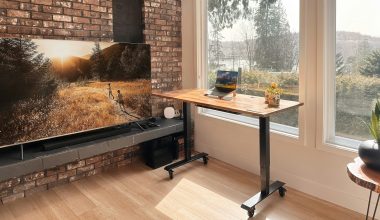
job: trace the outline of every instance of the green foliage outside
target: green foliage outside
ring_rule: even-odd
[[[368,125],[370,132],[375,141],[379,144],[380,144],[380,102],[378,99],[377,102],[373,111],[372,112],[370,123]]]
[[[257,10],[255,11],[253,19],[256,34],[255,39],[255,48],[254,59],[256,62],[257,69],[277,71],[291,71],[296,61],[296,57],[295,53],[296,43],[292,36],[287,18],[286,13],[280,0],[275,3],[271,3],[268,1],[261,1]]]
[[[367,76],[380,77],[380,50],[373,50],[365,59],[363,64],[360,69],[360,73]]]
[[[362,140],[371,138],[368,128],[362,121],[370,123],[370,115],[372,106],[374,106],[374,97],[380,98],[380,78],[369,77],[358,74],[337,75],[336,82],[337,109],[336,118],[336,125],[337,135],[352,137],[352,138]],[[256,71],[247,71],[242,73],[241,83],[239,86],[239,92],[244,94],[260,96],[264,95],[265,88],[269,86],[271,82],[276,82],[284,89],[284,93],[281,97],[288,100],[298,100],[299,89],[298,80],[298,74],[292,73],[275,73]],[[279,114],[272,118],[272,121],[294,127],[298,125],[298,115],[296,111]],[[209,72],[208,77],[210,88],[213,87],[212,82],[215,82],[216,72]],[[364,108],[360,111],[351,110],[353,103],[357,106]]]

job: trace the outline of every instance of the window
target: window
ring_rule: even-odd
[[[241,73],[238,93],[259,96],[263,96],[265,88],[272,82],[277,82],[284,90],[282,98],[290,100],[299,100],[299,65],[300,61],[299,50],[299,10],[300,5],[298,0],[278,0],[274,1],[266,0],[257,1],[253,0],[208,0],[207,13],[207,61],[205,86],[209,88],[214,87],[217,70],[235,70]],[[293,110],[275,116],[270,119],[274,123],[272,128],[294,134],[298,134],[298,110]],[[251,124],[257,124],[257,120],[252,118],[234,115],[211,110],[203,110],[207,113]]]
[[[325,123],[329,130],[327,141],[331,143],[350,147],[357,148],[360,141],[372,138],[365,123],[369,123],[371,110],[375,103],[376,99],[380,98],[380,31],[377,27],[380,23],[380,14],[376,12],[380,6],[380,2],[371,0],[336,0],[335,5],[335,15],[331,16],[328,22],[331,26],[335,27],[334,34],[329,34],[330,38],[326,40],[332,41],[335,49],[334,54],[335,62],[328,71],[334,74],[329,74],[331,81],[326,83],[327,89],[332,89],[333,94],[326,92],[327,105],[334,106],[334,108],[326,111],[328,121]]]
[[[213,88],[217,70],[233,70],[241,72],[241,77],[238,92],[243,94],[263,96],[265,88],[273,81],[285,89],[284,99],[301,100],[306,104],[300,111],[286,112],[271,118],[273,129],[287,134],[298,135],[299,144],[332,150],[331,146],[352,151],[358,147],[360,141],[371,138],[365,122],[369,122],[370,112],[380,95],[380,30],[375,26],[380,24],[380,14],[375,12],[380,6],[380,2],[371,0],[358,1],[354,0],[208,0],[202,18],[202,29],[207,42],[202,41],[202,59],[203,87]],[[229,114],[212,110],[202,110],[207,113],[232,120],[257,125],[258,121],[253,118]]]

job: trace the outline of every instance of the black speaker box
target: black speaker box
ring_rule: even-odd
[[[179,146],[177,138],[175,138],[171,136],[167,136],[162,138],[153,140],[145,143],[142,145],[143,147],[144,156],[145,162],[148,166],[154,169],[158,168],[171,163],[173,160],[178,158],[178,150]]]

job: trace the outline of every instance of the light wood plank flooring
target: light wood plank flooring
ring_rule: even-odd
[[[211,158],[207,167],[200,162],[196,162],[175,170],[175,177],[171,182],[162,168],[153,171],[142,163],[138,162],[128,167],[121,168],[88,178],[22,199],[6,205],[0,205],[0,219],[4,220],[21,219],[36,220],[51,219],[84,219],[88,220],[101,219],[226,219],[247,219],[246,212],[240,208],[240,204],[259,190],[259,178],[245,171]],[[364,216],[354,212],[304,194],[289,187],[285,198],[280,198],[277,194],[260,204],[253,219],[279,220],[288,219],[294,220],[299,219],[364,219]]]

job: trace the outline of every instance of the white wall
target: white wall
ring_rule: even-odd
[[[196,68],[195,63],[195,55],[196,51],[195,46],[195,39],[194,35],[195,31],[195,22],[193,14],[195,11],[195,5],[193,0],[183,0],[182,3],[182,57],[183,61],[182,66],[182,82],[183,88],[193,88],[196,84],[196,76],[195,72]]]
[[[277,135],[271,135],[271,179],[284,181],[288,186],[317,197],[356,211],[365,214],[369,193],[370,192],[355,184],[348,178],[346,168],[347,163],[353,161],[353,157],[345,156],[324,151],[311,147],[299,146],[293,142],[286,142]],[[197,114],[194,115],[195,127],[195,146],[197,151],[209,153],[211,157],[213,157],[253,173],[259,174],[259,161],[258,132],[257,128],[213,117]],[[183,0],[183,84],[184,88],[196,88],[196,72],[195,17],[195,13],[194,0]],[[252,195],[256,193],[252,191]]]

